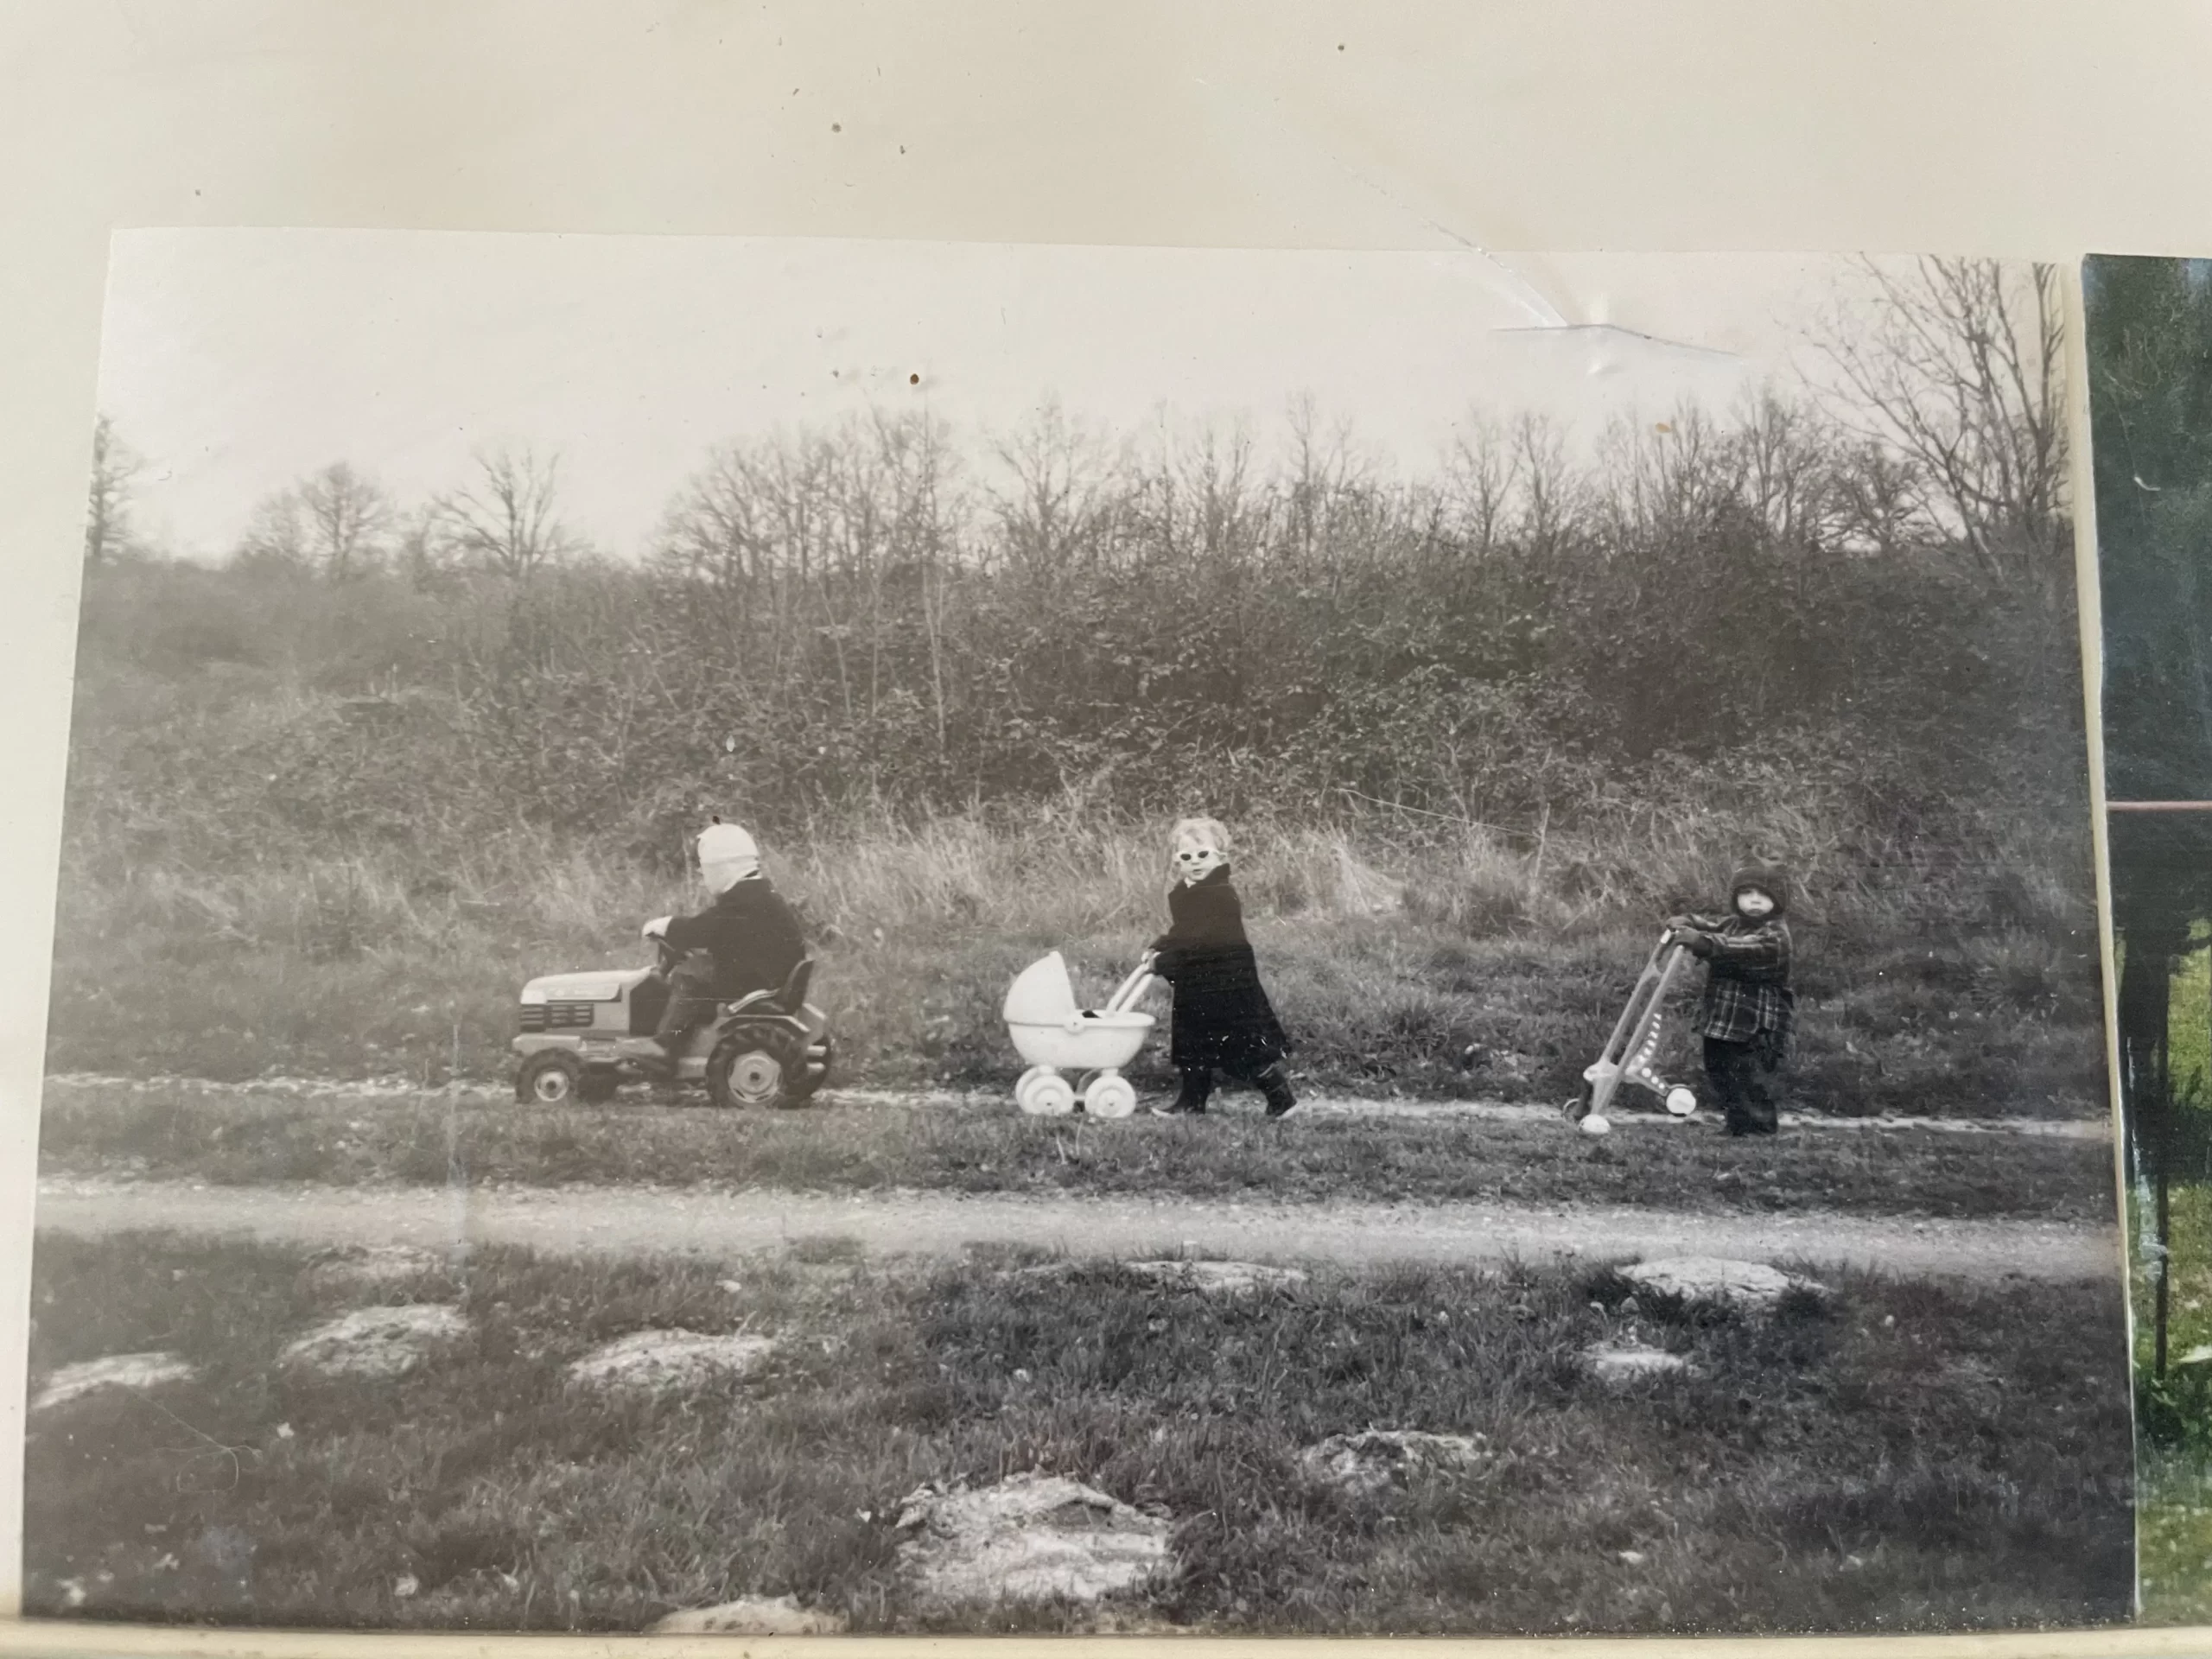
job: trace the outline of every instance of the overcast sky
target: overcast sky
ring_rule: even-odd
[[[259,498],[343,458],[410,502],[463,481],[475,448],[507,442],[559,452],[568,518],[605,550],[638,552],[673,493],[715,443],[880,407],[928,407],[968,435],[1015,427],[1049,397],[1075,417],[1109,427],[1245,418],[1264,442],[1302,393],[1402,474],[1425,469],[1471,407],[1502,418],[1537,409],[1592,431],[1614,412],[1665,413],[1684,397],[1723,405],[1767,380],[1794,381],[1802,328],[1848,281],[1840,261],[1801,256],[1543,256],[1091,248],[905,243],[353,232],[196,230],[121,232],[112,246],[99,404],[149,465],[138,485],[140,528],[177,553],[213,557],[231,549]]]

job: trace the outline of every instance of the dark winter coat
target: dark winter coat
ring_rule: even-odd
[[[713,995],[729,1001],[760,989],[780,989],[807,953],[796,915],[764,875],[737,881],[700,914],[672,919],[664,933],[668,944],[681,956],[696,950],[710,953],[714,965]]]
[[[1224,865],[1194,884],[1176,883],[1167,893],[1172,926],[1151,947],[1159,955],[1154,969],[1173,987],[1171,1058],[1178,1068],[1217,1068],[1235,1077],[1251,1077],[1287,1055],[1289,1046],[1259,978],[1255,955],[1244,932],[1240,904]]]
[[[1736,871],[1730,882],[1731,905],[1747,888],[1764,892],[1775,903],[1771,913],[1757,922],[1732,911],[1726,917],[1694,918],[1696,930],[1688,946],[1708,965],[1707,981],[1699,1017],[1699,1029],[1708,1040],[1757,1046],[1768,1065],[1779,1065],[1787,1053],[1794,1020],[1795,998],[1790,984],[1792,942],[1786,919],[1791,885],[1787,873],[1776,865],[1748,864]]]

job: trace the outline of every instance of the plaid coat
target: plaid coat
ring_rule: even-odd
[[[1692,948],[1708,963],[1708,976],[1699,1018],[1701,1035],[1718,1041],[1760,1044],[1770,1058],[1778,1060],[1786,1049],[1794,1014],[1794,995],[1789,985],[1792,943],[1786,922],[1776,915],[1755,923],[1738,915],[1717,921],[1698,918],[1699,938]]]

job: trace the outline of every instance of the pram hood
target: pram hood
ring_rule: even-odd
[[[1010,1024],[1056,1025],[1077,1018],[1079,1011],[1066,963],[1060,952],[1053,951],[1021,971],[1010,984],[1002,1006],[1002,1019]]]

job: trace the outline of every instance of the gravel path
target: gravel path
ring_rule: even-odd
[[[1134,1256],[1185,1251],[1248,1259],[1362,1264],[1704,1255],[1877,1269],[1904,1275],[2069,1280],[2118,1277],[2121,1254],[2114,1229],[2022,1221],[1876,1218],[1820,1212],[1751,1217],[1690,1214],[1640,1208],[1379,1204],[1289,1205],[899,1192],[838,1195],[758,1190],[728,1192],[628,1187],[402,1189],[232,1187],[54,1178],[40,1183],[39,1230],[93,1236],[143,1229],[252,1236],[300,1243],[450,1245],[459,1238],[559,1252],[743,1254],[810,1239],[850,1239],[872,1255],[954,1255],[975,1243],[1019,1243],[1086,1255]]]
[[[46,1079],[49,1089],[98,1093],[209,1095],[277,1094],[330,1103],[365,1106],[442,1096],[476,1103],[512,1102],[511,1084],[474,1080],[429,1088],[404,1078],[340,1079],[299,1077],[272,1077],[241,1082],[172,1076],[135,1077],[90,1073],[54,1073]],[[1862,1117],[1784,1113],[1783,1126],[1845,1132],[1916,1132],[1973,1135],[2001,1135],[2106,1141],[2113,1132],[2107,1116],[2044,1118],[2023,1116],[1968,1117],[1891,1115]],[[1502,1121],[1556,1121],[1556,1106],[1486,1100],[1380,1099],[1319,1093],[1301,1096],[1298,1109],[1302,1117],[1472,1118]],[[1014,1109],[1003,1090],[828,1089],[820,1098],[823,1107],[903,1109]],[[1647,1098],[1630,1093],[1627,1105],[1617,1107],[1613,1121],[1620,1127],[1669,1127],[1675,1121],[1640,1103]]]

